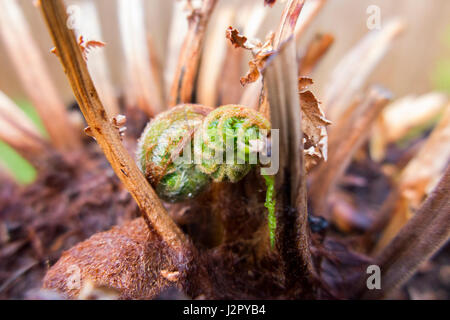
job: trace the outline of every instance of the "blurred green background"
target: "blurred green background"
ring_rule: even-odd
[[[13,149],[6,144],[0,141],[0,160],[4,165],[12,174],[19,183],[24,184],[31,183],[35,179],[36,175],[36,171],[28,161],[23,158]],[[15,103],[27,114],[37,126],[42,133],[47,136],[45,129],[37,113],[32,105],[27,101],[23,100],[15,101]]]
[[[436,65],[434,68],[432,75],[432,79],[435,90],[444,91],[442,92],[450,93],[450,55],[445,56],[447,57],[443,57],[437,60]],[[444,32],[442,41],[445,48],[445,52],[450,53],[450,24]]]

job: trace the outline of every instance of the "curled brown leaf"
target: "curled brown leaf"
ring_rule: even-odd
[[[236,48],[242,48],[251,51],[253,55],[253,59],[249,61],[249,70],[245,76],[241,77],[240,81],[243,86],[256,81],[261,76],[261,71],[264,67],[269,57],[274,53],[273,44],[275,34],[271,33],[267,36],[264,43],[263,43],[258,40],[250,41],[244,36],[240,34],[238,30],[230,26],[227,30],[226,36],[235,47]]]
[[[317,100],[311,91],[307,91],[300,94],[300,100],[302,115],[302,127],[305,134],[307,135],[309,140],[315,145],[320,143],[326,133],[321,129],[331,124],[331,122],[325,118]]]
[[[312,79],[305,77],[299,77],[298,82],[299,95],[300,99],[300,104],[302,115],[302,129],[305,136],[304,140],[305,146],[305,150],[306,166],[308,170],[317,164],[320,159],[327,160],[327,151],[328,137],[326,127],[332,123],[325,118],[324,114],[320,107],[319,103],[312,92],[306,89],[313,83]]]
[[[226,32],[226,38],[230,40],[232,45],[234,45],[235,48],[239,48],[240,47],[248,49],[246,46],[247,39],[248,38],[240,34],[238,30],[230,26],[229,26]]]
[[[308,77],[299,77],[298,80],[298,86],[299,92],[304,92],[308,87],[314,83],[312,79]]]
[[[249,70],[246,74],[245,76],[241,77],[240,82],[243,87],[249,83],[252,83],[259,79],[260,74],[260,68],[261,70],[264,65],[265,59],[263,60],[254,59],[249,61]]]
[[[315,147],[311,147],[309,148],[304,150],[305,166],[305,170],[306,172],[310,172],[312,168],[319,164],[319,163],[322,158],[321,154],[317,151]]]

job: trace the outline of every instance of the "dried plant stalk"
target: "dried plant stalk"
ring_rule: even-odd
[[[388,144],[398,141],[414,128],[428,123],[436,117],[445,107],[448,102],[448,98],[446,94],[437,92],[431,92],[418,97],[412,96],[408,96],[398,99],[387,106],[377,120],[371,139],[370,150],[372,158],[377,161],[381,161],[385,156]]]
[[[164,109],[162,96],[162,92],[158,88],[157,82],[150,64],[150,57],[146,33],[144,13],[144,6],[142,0],[117,0],[117,8],[119,16],[120,28],[121,36],[125,59],[125,76],[126,82],[124,86],[125,90],[126,102],[128,108],[133,108],[138,107],[152,117]]]
[[[274,48],[279,48],[282,43],[291,37],[294,33],[295,27],[296,29],[297,20],[304,5],[305,0],[289,0],[285,7],[282,15],[281,22],[279,26],[274,40],[274,45],[273,43]]]
[[[248,84],[246,87],[244,92],[241,97],[239,104],[244,105],[250,108],[257,109],[259,108],[261,95],[263,88],[263,84],[262,79],[258,79],[256,82]]]
[[[450,104],[442,119],[432,133],[418,153],[408,164],[406,168],[401,173],[397,187],[397,191],[394,191],[395,196],[395,200],[389,199],[393,204],[393,211],[384,213],[390,217],[390,221],[376,247],[374,252],[378,252],[385,247],[409,219],[411,215],[410,210],[419,207],[423,198],[433,184],[440,178],[450,159]]]
[[[20,108],[2,92],[0,90],[0,139],[8,144],[26,158],[31,161],[40,153],[44,152],[45,146],[44,140],[40,132],[32,122]]]
[[[163,103],[164,105],[165,89],[163,85],[164,78],[162,66],[161,58],[158,53],[154,37],[150,34],[148,34],[147,41],[148,46],[149,50],[149,56],[151,69],[153,78],[155,81],[156,89],[161,95]],[[163,110],[165,107],[163,105]]]
[[[416,191],[419,193],[411,196],[413,204],[419,205],[421,198],[422,190],[426,191],[428,185],[437,180],[444,170],[450,158],[450,104],[449,104],[444,115],[424,145],[419,152],[408,164],[401,176],[402,185],[409,189],[408,193]]]
[[[243,31],[246,36],[251,39],[257,36],[259,30],[270,10],[271,9],[264,6],[262,6],[259,0],[254,0],[249,2],[244,8],[241,7],[241,3],[239,1],[239,9],[237,19],[237,24],[243,26]]]
[[[243,26],[242,31],[248,39],[253,39],[256,35],[268,12],[268,9],[261,5],[259,1],[252,0],[239,4],[239,10],[237,10],[237,3],[233,2],[228,6],[221,7],[216,16],[214,25],[206,40],[205,47],[209,49],[203,53],[197,88],[197,97],[200,103],[209,106],[232,104],[236,104],[240,99],[244,90],[239,81],[241,74],[241,63],[243,55],[242,50],[234,48],[223,35],[225,30],[232,25]],[[251,102],[240,101],[242,105],[251,106]]]
[[[194,82],[196,77],[203,44],[206,32],[207,25],[217,1],[218,0],[203,0],[202,6],[198,11],[194,9],[192,13],[188,18],[189,24],[189,28],[181,50],[170,93],[169,102],[170,107],[182,103],[190,103],[193,94]]]
[[[187,18],[188,14],[186,11],[186,5],[184,1],[174,1],[173,3],[169,34],[167,44],[167,55],[164,66],[164,84],[166,96],[165,97],[166,99],[174,79],[179,57],[188,28],[188,22]]]
[[[83,57],[73,32],[66,27],[67,16],[64,4],[61,0],[47,0],[41,2],[41,8],[49,30],[59,54],[59,57],[68,77],[70,83],[81,110],[91,129],[92,134],[100,146],[115,172],[136,201],[142,211],[144,217],[150,228],[155,231],[162,240],[173,250],[179,253],[180,264],[185,263],[187,242],[185,236],[168,215],[154,191],[148,183],[122,144],[118,130],[112,125],[101,102],[88,72],[86,63]]]
[[[244,55],[244,52],[241,50],[237,50],[229,43],[226,49],[226,55],[222,70],[222,77],[218,87],[218,96],[219,100],[218,105],[236,104],[241,99],[244,89],[241,85],[239,80],[242,74],[241,62]]]
[[[211,30],[205,42],[205,47],[208,48],[203,55],[199,73],[197,88],[197,97],[200,104],[207,106],[215,107],[218,101],[218,87],[223,77],[225,76],[223,68],[224,62],[227,56],[227,40],[224,35],[227,27],[232,24],[235,14],[235,9],[230,6],[222,8],[218,12]]]
[[[381,290],[372,290],[368,291],[365,285],[365,280],[359,295],[366,299],[376,299],[387,298],[392,291],[400,286],[404,283],[413,275],[420,265],[431,257],[440,248],[447,242],[450,237],[450,167],[447,167],[446,172],[431,194],[411,220],[407,224],[383,251],[377,256],[375,263],[380,266],[382,283]]]
[[[89,53],[87,62],[89,70],[104,106],[110,117],[116,116],[119,112],[119,108],[117,96],[113,85],[111,79],[110,73],[108,68],[107,61],[104,51],[94,48]],[[80,23],[80,30],[76,30],[78,37],[83,36],[84,41],[87,42],[91,40],[98,41],[102,41],[102,32],[97,9],[95,3],[83,0],[78,2],[82,13],[82,23]]]
[[[272,45],[275,50],[279,49],[283,42],[287,41],[291,37],[293,36],[297,21],[302,9],[304,4],[304,0],[289,0],[284,9],[282,15],[277,31],[275,35],[274,40]],[[242,96],[240,103],[249,107],[257,109],[260,105],[261,101],[261,94],[263,91],[263,87],[264,87],[262,79],[258,79],[256,82],[252,83],[247,87]],[[262,110],[264,113],[266,111]]]
[[[34,40],[24,17],[18,5],[17,1],[13,0],[7,1],[0,1],[0,34],[3,39],[6,48],[24,87],[26,92],[41,118],[54,146],[58,148],[67,150],[75,148],[79,145],[78,135],[74,134],[74,130],[69,121],[65,107],[63,102],[59,96],[55,87],[52,82],[38,47]]]
[[[345,111],[349,107],[365,84],[372,71],[384,56],[394,40],[401,32],[404,28],[403,22],[399,20],[394,20],[387,23],[382,30],[375,30],[367,34],[340,62],[331,75],[328,86],[326,89],[324,97],[324,108],[328,118],[334,123]]]
[[[327,163],[322,163],[313,174],[311,188],[309,194],[314,207],[314,211],[317,215],[328,216],[328,206],[327,199],[329,194],[334,188],[338,180],[342,176],[349,164],[354,154],[368,137],[370,132],[369,128],[386,105],[391,97],[390,93],[380,87],[372,87],[363,103],[358,105],[351,114],[337,124],[330,137],[328,159]]]
[[[330,34],[317,34],[311,41],[308,46],[304,55],[301,59],[299,63],[299,70],[298,74],[302,76],[306,76],[311,74],[314,69],[318,64],[321,60],[323,56],[327,53],[334,41],[334,37]]]
[[[303,12],[300,17],[300,20],[295,29],[295,38],[298,42],[304,34],[307,29],[311,24],[324,6],[328,0],[312,0],[307,1],[302,11]]]
[[[280,250],[285,265],[287,285],[289,289],[295,290],[313,291],[312,281],[315,273],[311,258],[306,195],[306,190],[301,121],[301,115],[299,111],[299,99],[297,81],[297,68],[295,42],[290,40],[281,51],[271,62],[263,74],[267,83],[272,129],[279,129],[279,169],[276,179],[279,198],[277,219],[279,223],[278,232],[278,238]],[[295,213],[291,212],[291,208],[295,209]]]

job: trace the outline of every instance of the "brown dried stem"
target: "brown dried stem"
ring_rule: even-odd
[[[370,143],[370,156],[376,161],[382,161],[386,155],[388,145],[400,140],[408,134],[412,129],[426,125],[432,122],[443,110],[450,108],[450,101],[446,94],[442,92],[430,92],[419,96],[409,95],[396,100],[388,105],[378,119],[373,132]]]
[[[285,266],[285,272],[288,289],[293,290],[294,297],[299,294],[298,290],[305,290],[301,295],[305,298],[307,290],[313,291],[312,282],[315,274],[311,258],[307,206],[301,120],[297,82],[297,70],[295,42],[290,40],[272,60],[264,73],[264,77],[267,84],[272,128],[279,130],[279,170],[276,181],[278,196],[277,212],[278,228],[277,241]]]
[[[387,104],[391,97],[389,92],[380,87],[372,87],[367,97],[364,102],[355,108],[351,114],[340,121],[332,132],[329,143],[329,148],[328,161],[321,164],[313,174],[310,195],[314,210],[317,215],[328,216],[328,206],[327,199],[329,194],[335,187],[338,180],[342,176],[349,164],[354,154],[368,137],[370,130],[368,130],[382,110]]]
[[[185,1],[174,1],[172,4],[172,9],[170,25],[166,47],[168,50],[165,58],[164,69],[164,78],[165,98],[168,99],[169,92],[175,76],[175,72],[178,64],[178,59],[183,45],[183,41],[186,37],[188,26],[187,16],[188,14],[185,9],[186,5]]]
[[[278,50],[283,43],[293,36],[297,21],[304,4],[304,0],[289,0],[283,11],[282,16],[275,35],[273,45],[273,50]],[[258,81],[249,85],[242,95],[240,103],[248,107],[257,109],[259,106],[261,112],[265,113],[266,106],[260,106],[261,98],[261,94],[263,91],[263,82],[259,79]]]
[[[393,20],[386,24],[382,30],[375,30],[367,34],[340,62],[332,73],[329,81],[329,85],[326,89],[324,97],[324,108],[328,118],[334,122],[341,116],[352,103],[358,94],[364,87],[368,78],[374,69],[384,56],[394,41],[404,28],[403,22],[398,20]]]
[[[163,72],[163,68],[160,55],[158,55],[157,48],[154,37],[150,33],[147,38],[147,42],[149,51],[149,57],[152,75],[155,82],[155,86],[157,91],[161,96],[161,100],[164,105],[165,89],[163,83],[164,79]],[[165,109],[165,106],[163,105],[162,109]]]
[[[46,148],[46,144],[41,134],[32,122],[20,108],[2,92],[0,90],[0,140],[1,140],[8,144],[28,160],[32,162],[36,159],[36,156],[44,152]]]
[[[215,107],[218,100],[218,88],[221,83],[223,78],[227,76],[227,72],[223,72],[224,63],[230,52],[233,53],[241,50],[228,50],[229,46],[227,40],[224,36],[224,30],[234,21],[235,11],[235,7],[227,6],[219,10],[208,36],[205,41],[205,47],[209,49],[203,53],[197,84],[197,99],[200,104],[208,106]],[[241,66],[237,63],[237,67]],[[238,101],[232,101],[235,103]]]
[[[158,82],[152,69],[147,38],[145,30],[144,6],[142,0],[131,1],[125,0],[117,0],[121,36],[125,59],[125,70],[126,78],[125,88],[126,104],[128,108],[139,108],[152,117],[164,109],[161,89],[156,82]]]
[[[376,259],[375,263],[380,266],[382,283],[381,290],[373,290],[367,291],[364,280],[359,295],[365,299],[378,299],[388,297],[392,291],[400,286],[412,276],[421,264],[427,260],[449,240],[450,236],[450,166],[447,170],[437,186],[415,215],[391,242],[380,254]]]
[[[215,16],[214,24],[209,31],[205,44],[205,48],[209,48],[203,54],[197,84],[197,98],[200,104],[210,106],[223,105],[237,103],[240,99],[244,90],[239,81],[242,72],[241,63],[244,52],[230,44],[223,36],[224,32],[229,26],[236,25],[243,26],[242,31],[245,35],[247,39],[253,39],[264,20],[269,10],[260,4],[259,1],[248,1],[243,3],[239,3],[239,8],[232,0],[231,3],[222,6]],[[241,101],[242,105],[251,106],[244,101]]]
[[[305,0],[290,0],[286,5],[282,14],[282,18],[275,37],[273,47],[275,48],[279,48],[281,44],[292,36],[296,27],[297,21],[301,11],[304,5]]]
[[[317,34],[311,41],[308,46],[304,55],[301,59],[299,63],[299,76],[305,76],[310,75],[314,69],[318,64],[325,54],[327,53],[334,41],[334,37],[330,34]]]
[[[74,35],[66,26],[67,16],[64,4],[61,0],[46,0],[41,2],[41,8],[61,61],[81,110],[89,126],[94,137],[99,144],[115,172],[131,194],[139,206],[150,229],[154,230],[171,249],[180,253],[179,259],[184,260],[187,246],[187,241],[185,236],[168,215],[157,196],[122,144],[118,130],[113,126],[107,116],[87,69],[87,66]],[[187,261],[179,261],[183,263]]]
[[[402,172],[399,178],[396,189],[388,199],[383,209],[377,217],[376,223],[370,231],[372,233],[378,231],[389,222],[375,248],[376,253],[386,246],[389,242],[407,221],[412,211],[418,207],[432,184],[436,182],[444,171],[450,159],[450,108],[447,109],[443,117],[423,146]]]
[[[307,2],[303,11],[304,13],[302,16],[302,18],[295,28],[295,37],[296,41],[299,41],[300,39],[304,34],[307,29],[317,16],[327,1],[328,0],[314,0],[316,1],[311,1]]]
[[[43,59],[37,45],[32,37],[31,33],[24,17],[16,1],[0,1],[0,34],[3,39],[10,58],[13,63],[26,92],[42,120],[44,125],[48,132],[51,139],[52,144],[59,149],[69,150],[74,148],[79,145],[78,135],[74,134],[74,129],[69,122],[65,106],[60,98],[47,70]]]
[[[183,44],[180,54],[171,89],[169,100],[169,106],[174,106],[181,103],[190,103],[193,94],[194,82],[196,77],[203,44],[206,32],[207,25],[217,1],[218,0],[203,0],[202,7],[198,10],[193,10],[192,14],[188,17],[189,21],[189,29]]]

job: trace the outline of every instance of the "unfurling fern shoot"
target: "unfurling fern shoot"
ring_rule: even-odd
[[[170,202],[178,202],[194,198],[206,188],[210,183],[223,181],[238,182],[248,174],[252,168],[258,165],[257,154],[262,151],[261,135],[270,131],[270,123],[262,114],[252,109],[236,105],[227,105],[214,109],[200,105],[184,104],[173,108],[155,117],[146,127],[139,141],[137,156],[138,165],[161,199]],[[267,185],[266,206],[269,211],[268,220],[271,246],[274,245],[276,224],[275,213],[275,207],[274,180],[272,176],[264,176]]]

